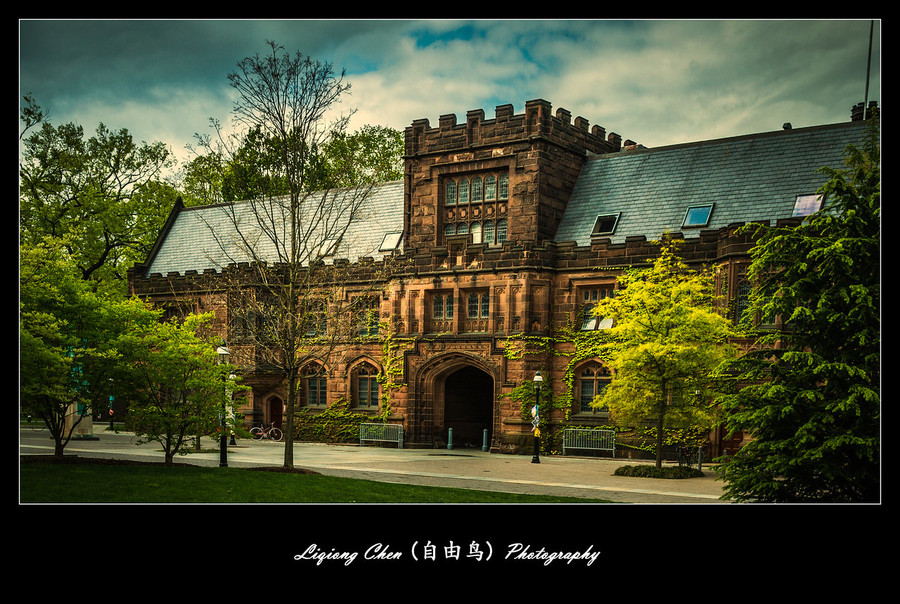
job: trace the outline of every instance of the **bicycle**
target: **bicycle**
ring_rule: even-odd
[[[36,431],[38,432],[42,431],[46,428],[46,424],[40,419],[35,419],[29,415],[26,419],[25,423],[29,426],[32,431]]]
[[[283,436],[283,432],[278,428],[273,425],[267,428],[263,425],[261,426],[254,426],[250,431],[251,437],[256,440],[269,439],[273,440],[277,442],[282,440]]]

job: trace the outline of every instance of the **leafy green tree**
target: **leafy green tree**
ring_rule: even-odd
[[[225,167],[222,186],[224,201],[241,201],[289,194],[289,186],[285,179],[284,171],[279,167],[279,138],[263,135],[259,126],[248,130],[240,147]]]
[[[181,169],[178,187],[183,201],[186,206],[212,205],[223,202],[223,184],[224,174],[221,155],[215,152],[197,154],[193,159],[186,163]]]
[[[20,236],[23,243],[37,244],[46,236],[56,237],[65,245],[67,254],[79,268],[83,279],[110,287],[115,283],[120,294],[124,292],[126,270],[135,257],[146,257],[175,200],[175,190],[161,184],[162,173],[173,161],[164,143],[137,144],[126,129],[112,131],[102,124],[97,127],[95,136],[85,138],[82,127],[73,123],[53,126],[29,96],[27,102],[21,117],[29,136],[21,139],[22,157],[20,163]]]
[[[310,180],[310,190],[357,186],[362,183],[371,182],[388,182],[402,177],[403,134],[396,130],[380,126],[366,125],[354,133],[338,132],[319,149],[313,162],[313,176]]]
[[[773,227],[753,226],[759,238],[748,275],[757,285],[744,318],[751,320],[758,316],[778,316],[785,328],[759,334],[761,349],[744,355],[731,366],[740,386],[720,400],[728,430],[749,432],[753,439],[720,466],[727,498],[740,501],[781,502],[869,502],[879,500],[880,414],[880,154],[877,128],[875,123],[861,145],[846,148],[844,169],[822,168],[829,179],[819,192],[825,197],[822,209],[798,226]]]
[[[120,339],[123,359],[130,369],[127,381],[130,392],[129,423],[139,439],[140,444],[155,442],[162,446],[166,465],[171,465],[175,455],[187,452],[187,446],[197,434],[212,434],[220,427],[222,414],[229,420],[225,400],[228,392],[236,391],[232,365],[219,363],[215,345],[200,335],[203,327],[212,316],[208,315],[189,315],[184,322],[171,321],[136,324]]]
[[[220,149],[214,150],[208,138],[200,144],[205,149],[187,164],[182,177],[183,198],[187,206],[256,199],[289,194],[289,187],[279,166],[279,141],[277,137],[263,137],[259,126],[248,130],[238,149],[229,155]],[[380,126],[366,125],[354,133],[334,132],[328,140],[317,141],[306,159],[308,165],[304,173],[303,190],[309,192],[364,185],[373,182],[388,182],[402,177],[403,140],[400,131]],[[230,156],[227,162],[222,158]]]
[[[712,273],[706,269],[692,270],[676,254],[676,243],[667,237],[661,244],[660,254],[650,268],[631,268],[619,280],[620,287],[615,297],[602,300],[593,309],[597,316],[613,322],[612,327],[595,332],[602,343],[597,347],[613,374],[612,380],[595,403],[598,407],[608,407],[611,419],[621,426],[635,426],[647,421],[655,423],[657,429],[656,466],[661,466],[665,430],[674,427],[713,427],[713,411],[710,402],[717,381],[716,368],[734,352],[727,339],[733,334],[733,324],[716,311]]]
[[[23,413],[39,418],[44,422],[55,442],[55,456],[62,456],[78,425],[94,410],[105,407],[109,396],[117,394],[122,381],[122,367],[117,343],[126,326],[135,322],[154,322],[156,316],[136,300],[112,299],[92,291],[81,277],[79,269],[67,258],[63,244],[55,239],[49,238],[37,245],[23,244],[20,248],[20,406]]]

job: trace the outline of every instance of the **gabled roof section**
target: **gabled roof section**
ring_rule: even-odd
[[[165,275],[171,272],[184,273],[191,270],[201,273],[207,269],[220,270],[233,262],[251,262],[251,257],[240,240],[251,240],[256,255],[276,263],[278,258],[267,229],[259,228],[249,202],[239,202],[232,205],[218,205],[175,209],[148,259],[147,275],[155,273]],[[401,246],[403,226],[403,181],[395,181],[376,185],[365,200],[363,218],[350,224],[339,247],[330,257],[334,259],[346,259],[353,262],[363,257],[371,257],[377,260],[391,253],[393,249],[385,249],[385,242],[387,234],[393,234],[389,241]],[[326,247],[330,243],[324,236],[321,241],[309,242],[311,246]],[[233,209],[241,227],[237,230],[227,208]],[[322,194],[313,193],[311,198]],[[285,241],[283,232],[279,237]]]
[[[614,233],[598,236],[609,238],[613,244],[624,242],[627,237],[644,235],[648,240],[659,239],[664,232],[681,232],[685,238],[697,237],[702,229],[716,229],[737,223],[791,218],[797,196],[814,194],[827,178],[816,170],[825,166],[843,168],[843,153],[848,144],[860,145],[868,126],[863,121],[832,125],[781,131],[689,144],[608,154],[588,159],[577,181],[556,235],[556,242],[574,242],[583,246],[590,245],[592,232],[599,216],[619,215]],[[712,204],[706,223],[693,227],[685,226],[685,219],[702,220],[705,212],[688,210]]]

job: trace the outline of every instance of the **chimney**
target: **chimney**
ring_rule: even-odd
[[[859,103],[853,106],[851,113],[851,121],[863,121],[869,119],[875,111],[877,113],[877,101],[870,101],[864,115],[863,114],[865,103]]]

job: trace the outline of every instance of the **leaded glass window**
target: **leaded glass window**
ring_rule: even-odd
[[[471,181],[471,201],[474,203],[483,201],[482,180],[480,176],[474,176]]]
[[[498,198],[502,200],[508,199],[508,188],[509,180],[507,174],[501,174],[498,180]]]
[[[469,201],[469,183],[468,179],[464,178],[459,181],[458,186],[458,204],[467,204]]]
[[[446,182],[445,199],[445,205],[455,205],[457,197],[456,192],[457,188],[457,184],[455,180],[451,179]]]
[[[379,404],[378,397],[378,393],[377,370],[370,365],[365,364],[359,368],[355,372],[356,379],[355,406],[361,408],[377,408]]]
[[[487,201],[491,201],[496,199],[496,177],[493,175],[489,175],[485,177],[484,190],[484,199]]]
[[[608,408],[597,408],[591,405],[595,398],[602,395],[604,390],[610,381],[610,375],[607,369],[598,363],[592,363],[583,368],[579,374],[578,385],[578,412],[583,413],[588,413],[607,412]]]

